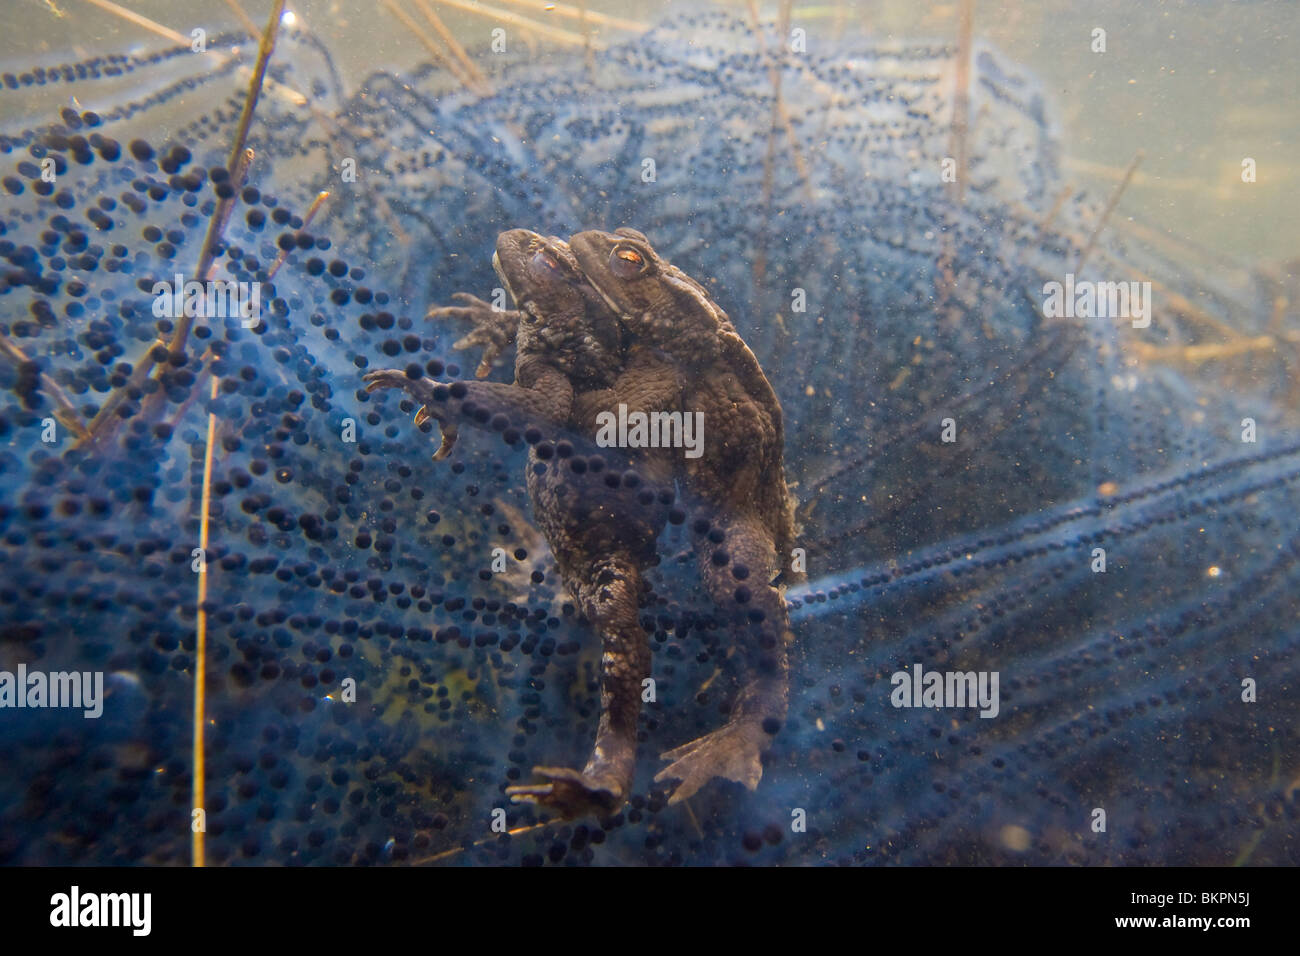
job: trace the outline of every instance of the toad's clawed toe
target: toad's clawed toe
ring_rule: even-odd
[[[402,370],[388,369],[370,372],[364,375],[365,389],[369,394],[379,390],[392,388],[405,389],[410,380]]]
[[[434,455],[434,460],[442,460],[448,456],[455,444],[458,430],[446,408],[446,399],[450,391],[447,385],[424,378],[413,378],[404,370],[386,369],[369,372],[363,376],[366,393],[372,393],[385,389],[400,389],[423,404],[415,413],[414,420],[417,427],[433,420],[439,421],[442,427],[442,439],[439,449]]]
[[[674,761],[655,776],[656,782],[675,779],[682,781],[669,799],[670,805],[679,803],[693,795],[713,777],[722,777],[742,784],[751,790],[756,789],[763,772],[761,757],[771,738],[756,721],[745,720],[734,722],[682,746],[661,754],[661,759]]]
[[[566,818],[574,818],[588,815],[607,816],[617,812],[624,802],[625,795],[613,781],[589,777],[580,771],[567,768],[549,767],[534,767],[533,774],[546,782],[508,787],[506,792],[515,803],[531,802]]]
[[[446,405],[446,401],[438,401],[438,386],[442,385],[442,399],[446,399],[448,394],[447,386],[427,378],[413,378],[400,368],[382,368],[375,372],[368,372],[360,378],[365,384],[366,392],[378,392],[382,389],[399,389],[429,408],[425,413],[433,412],[433,418],[441,418],[441,408]]]

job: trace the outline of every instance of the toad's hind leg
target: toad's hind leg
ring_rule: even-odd
[[[593,753],[582,771],[551,767],[535,767],[534,772],[543,782],[506,789],[516,802],[534,802],[565,817],[615,813],[623,806],[630,791],[635,768],[637,729],[643,682],[650,672],[650,647],[638,616],[638,600],[641,584],[640,563],[627,554],[600,558],[592,562],[580,580],[569,581],[582,611],[602,635],[601,712]]]
[[[752,671],[734,702],[728,722],[717,730],[661,755],[672,763],[656,775],[655,780],[681,780],[668,802],[673,805],[690,797],[714,776],[735,781],[754,791],[763,774],[762,758],[788,711],[788,649],[792,639],[783,594],[769,583],[777,567],[772,535],[756,518],[749,517],[723,522],[724,541],[716,544],[703,534],[697,539],[696,550],[705,587],[723,614],[730,618],[731,633]]]

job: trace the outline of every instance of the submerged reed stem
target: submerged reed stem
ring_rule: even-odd
[[[43,392],[51,398],[55,405],[55,417],[73,432],[80,440],[88,434],[85,426],[75,408],[62,388],[47,374],[40,372],[39,383]],[[31,361],[26,354],[4,334],[0,332],[0,352],[18,365],[26,365]]]
[[[491,94],[492,86],[483,72],[468,54],[464,47],[433,9],[428,0],[413,0],[415,6],[428,21],[441,40],[451,52],[456,61],[460,64],[469,79],[468,85],[482,93]]]
[[[437,0],[443,5],[462,10],[517,27],[529,34],[548,39],[565,45],[579,47],[586,45],[588,41],[584,35],[544,24],[499,8],[467,0]],[[599,49],[601,45],[593,44]]]
[[[195,274],[201,282],[207,279],[226,225],[233,210],[239,187],[252,160],[252,151],[246,148],[246,141],[262,88],[270,58],[273,52],[286,0],[276,0],[260,41],[258,58],[232,142],[227,165],[234,188],[230,197],[218,201],[212,215],[199,258]],[[118,410],[132,393],[137,393],[156,365],[155,348],[150,346],[135,369],[127,386],[119,389],[110,396],[89,425],[84,440],[98,441],[119,422]],[[178,319],[176,330],[166,348],[169,353],[183,352],[193,319],[183,314]],[[91,0],[97,4],[105,0]]]
[[[1080,274],[1109,218],[1132,179],[1145,154],[1143,150],[1138,150],[1131,161],[1124,174],[1122,181],[1114,191],[1086,243],[1075,266],[1074,274]]]
[[[199,547],[202,555],[197,585],[196,626],[196,643],[194,673],[194,702],[192,726],[192,809],[205,810],[205,784],[206,650],[207,553],[209,537],[212,474],[217,425],[216,414],[210,411],[208,417],[201,502]],[[205,827],[192,827],[191,849],[193,867],[205,866]],[[211,380],[210,396],[214,400],[218,397],[219,379],[214,374]]]
[[[958,38],[954,64],[955,72],[952,116],[950,130],[950,152],[954,167],[953,179],[949,182],[948,194],[954,209],[960,211],[965,202],[965,185],[969,131],[969,100],[970,66],[973,38],[974,0],[961,0],[959,8]],[[946,310],[954,290],[956,278],[953,267],[955,253],[952,229],[945,229],[941,234],[939,260],[936,267],[936,309],[942,313]]]
[[[452,60],[423,29],[421,25],[393,0],[381,0],[382,5],[423,45],[435,64],[451,73],[461,85],[471,86],[470,79],[462,65]]]

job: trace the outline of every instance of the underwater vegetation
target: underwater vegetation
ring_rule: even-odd
[[[538,58],[520,43],[473,63],[373,74],[351,89],[306,21],[281,28],[246,136],[239,132],[259,53],[246,33],[208,37],[208,55],[184,45],[0,70],[0,343],[0,672],[102,672],[102,716],[71,709],[0,707],[0,862],[12,864],[189,864],[197,842],[211,864],[1296,863],[1300,652],[1298,332],[1294,278],[1223,276],[1193,250],[1154,244],[1110,216],[1117,199],[1069,187],[1049,95],[1009,57],[985,44],[818,34],[811,54],[790,49],[789,25],[712,10],[673,16],[621,44]],[[656,756],[719,726],[738,688],[737,656],[698,581],[688,525],[664,530],[640,618],[652,643],[656,701],[643,705],[634,795],[616,817],[556,823],[505,795],[538,765],[580,766],[599,719],[600,643],[581,619],[529,514],[523,446],[467,428],[446,460],[394,396],[365,392],[366,371],[410,366],[433,379],[471,378],[479,354],[453,347],[466,329],[424,317],[459,291],[492,298],[495,237],[516,227],[559,236],[631,225],[710,291],[755,353],[785,412],[785,462],[809,581],[786,590],[794,633],[788,710],[755,791],[717,780],[673,807]],[[895,706],[893,674],[921,669],[999,674],[997,711]],[[1057,315],[1044,305],[1046,283],[1151,283],[1144,316]],[[193,316],[157,286],[207,277],[257,286],[257,310]],[[77,103],[30,123],[15,105],[32,89],[55,86]]]

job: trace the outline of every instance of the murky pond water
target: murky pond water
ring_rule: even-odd
[[[175,4],[134,4],[135,21],[90,4],[34,4],[6,13],[0,73],[0,334],[0,760],[0,862],[30,864],[189,863],[199,843],[208,863],[1296,863],[1300,337],[1296,302],[1295,71],[1284,48],[1296,18],[1287,4],[1102,6],[1090,11],[976,3],[970,42],[962,39],[962,4],[781,7],[663,5],[660,9],[516,3],[494,20],[466,9],[399,0],[391,4],[302,3],[283,21],[239,163],[230,162],[258,44],[227,8],[190,19]],[[741,688],[745,654],[701,585],[691,520],[666,526],[639,613],[653,656],[631,801],[614,818],[556,822],[505,794],[540,766],[580,766],[600,719],[601,643],[565,588],[529,504],[525,453],[489,430],[463,429],[448,458],[398,395],[363,391],[363,373],[392,366],[447,381],[473,378],[480,351],[453,347],[466,328],[425,314],[463,291],[491,300],[496,236],[516,227],[554,235],[635,227],[728,312],[784,409],[784,469],[800,527],[783,586],[793,632],[788,714],[773,736],[756,790],[718,779],[673,805],[658,756],[720,725]],[[208,262],[261,312],[184,316],[185,287]],[[42,707],[70,695],[76,673],[85,706]],[[509,352],[490,379],[513,380]],[[247,7],[259,31],[271,4]]]

